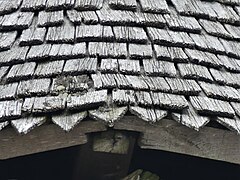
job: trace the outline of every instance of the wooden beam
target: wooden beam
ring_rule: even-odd
[[[145,122],[138,118],[133,116],[124,117],[124,118],[116,123],[114,129],[136,131],[143,133],[138,142],[141,148],[161,150],[179,153],[201,157],[233,163],[240,164],[240,136],[231,131],[218,129],[209,127],[205,127],[198,132],[182,125],[174,121],[166,119],[160,121],[154,124],[150,124]]]
[[[84,133],[96,132],[100,131],[104,131],[107,129],[103,123],[95,121],[85,121],[87,122],[82,122],[71,131],[66,133],[59,127],[53,124],[48,125],[44,125],[36,128],[26,135],[20,135],[12,128],[8,128],[1,131],[0,136],[0,159],[6,159],[26,155],[57,149],[83,144],[87,143],[87,137]]]

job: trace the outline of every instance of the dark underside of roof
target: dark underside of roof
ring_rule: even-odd
[[[0,0],[0,130],[10,124],[20,133],[25,134],[35,127],[47,122],[53,122],[66,131],[69,131],[88,116],[97,120],[101,120],[110,126],[114,126],[114,122],[121,119],[128,111],[146,121],[153,123],[167,117],[196,130],[204,126],[210,121],[215,121],[238,133],[240,133],[240,35],[240,0],[218,0],[212,1],[192,0],[30,0]]]

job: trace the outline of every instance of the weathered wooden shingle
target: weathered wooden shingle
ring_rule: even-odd
[[[90,109],[95,108],[101,105],[104,105],[107,101],[108,96],[107,94],[107,90],[99,90],[101,91],[96,91],[88,92],[82,95],[71,95],[68,97],[67,104],[67,108],[71,110],[75,109],[79,109],[83,108],[86,109]]]
[[[55,61],[40,63],[38,64],[34,74],[35,75],[39,77],[44,77],[55,76],[60,75],[63,69],[64,63],[64,61],[63,60],[59,61],[61,60],[57,61]]]
[[[66,96],[62,95],[63,96],[55,96],[37,97],[35,98],[34,103],[32,108],[32,112],[35,113],[43,113],[54,112],[62,110],[64,110],[66,105]]]
[[[9,125],[9,121],[4,121],[6,122],[1,122],[0,125],[0,130],[1,130]]]
[[[200,19],[199,22],[202,26],[207,32],[208,33],[215,36],[219,37],[228,38],[233,38],[233,37],[224,27],[220,22],[216,21],[212,21]]]
[[[174,63],[160,60],[156,60],[152,59],[150,60],[144,59],[143,62],[143,67],[145,72],[150,75],[154,75],[169,76],[175,77],[177,73],[176,69],[174,65]]]
[[[24,79],[32,77],[32,74],[33,76],[35,70],[36,64],[35,62],[28,62],[28,63],[13,65],[10,70],[6,76],[7,80],[12,80],[10,81],[15,80]]]
[[[235,57],[239,59],[240,57],[240,51],[239,42],[235,41],[226,40],[224,39],[220,39],[220,40],[223,45],[225,49],[225,53],[226,53],[232,57]]]
[[[30,46],[31,45],[38,45],[43,43],[44,41],[46,30],[47,29],[43,28],[30,27],[30,28],[23,31],[21,36],[20,39],[20,45],[26,46],[26,45]]]
[[[46,9],[49,11],[61,10],[66,9],[71,9],[74,5],[75,0],[48,0],[46,3]]]
[[[218,122],[229,129],[237,132],[237,134],[240,134],[240,122],[239,118],[236,118],[236,117],[232,119],[233,118],[229,118],[217,117],[216,120]]]
[[[5,14],[11,13],[17,10],[20,5],[22,1],[23,0],[16,0],[8,1],[2,0],[4,1],[0,1],[0,15],[4,15]]]
[[[116,40],[120,42],[140,43],[147,43],[148,39],[148,38],[143,28],[139,27],[135,27],[119,26],[114,26],[113,29]]]
[[[140,72],[140,62],[137,60],[121,59],[119,59],[118,62],[119,66],[119,70],[121,73],[128,74],[139,74]]]
[[[1,32],[0,35],[0,48],[1,52],[3,50],[7,50],[11,48],[16,38],[17,34],[17,32],[16,31],[13,31],[9,32]]]
[[[29,47],[23,47],[15,46],[17,47],[12,47],[10,50],[6,51],[0,52],[0,65],[6,65],[10,64],[21,63],[25,61],[25,58],[27,54]]]
[[[8,101],[0,101],[0,121],[2,120],[15,119],[20,117],[21,115],[22,100],[12,100]]]
[[[240,93],[235,88],[227,86],[222,86],[214,84],[202,82],[199,82],[199,83],[203,90],[206,94],[209,97],[218,99],[222,100],[231,101],[240,101]]]
[[[27,118],[16,119],[18,120],[13,120],[11,121],[11,125],[16,129],[19,134],[26,134],[36,127],[41,126],[44,122],[45,124],[46,118],[47,117],[25,117]]]
[[[167,48],[170,56],[170,59],[175,62],[188,62],[188,57],[185,53],[182,48],[174,47],[169,47]],[[158,56],[162,56],[157,51],[156,49],[157,57],[159,59],[161,58]]]
[[[75,6],[74,8],[78,10],[96,10],[101,9],[103,4],[103,0],[91,0],[93,1],[85,0],[75,0],[76,2],[75,1]]]
[[[142,77],[143,76],[134,76],[126,75],[127,80],[132,88],[134,89],[141,90],[148,90],[149,88],[147,84]]]
[[[167,77],[165,78],[168,83],[170,87],[172,92],[174,93],[188,95],[196,95],[200,93],[201,92],[201,88],[199,86],[196,82],[197,81],[191,80],[186,80],[178,78],[167,78]]]
[[[34,95],[46,95],[49,91],[51,80],[49,79],[31,79],[33,80],[20,81],[17,92],[18,97],[19,96],[25,96],[23,97]]]
[[[0,81],[1,81],[3,77],[7,74],[9,67],[7,66],[1,66],[0,69]]]
[[[46,37],[47,42],[52,43],[70,43],[74,42],[75,36],[75,27],[70,23],[66,21],[64,22],[66,23],[61,26],[57,27],[49,27]]]
[[[163,77],[156,77],[142,76],[143,79],[148,86],[150,90],[155,91],[170,92],[171,92],[171,88],[170,87],[166,81]]]
[[[188,79],[197,79],[205,81],[213,81],[213,79],[207,67],[206,67],[199,65],[192,64],[188,63],[189,64],[184,63],[180,63],[177,65],[179,70],[182,77]]]
[[[169,28],[173,30],[181,31],[185,31],[190,32],[197,33],[201,32],[201,28],[202,29],[197,20],[193,17],[188,17],[179,15],[175,10],[171,9],[170,14],[165,14],[164,17]]]
[[[84,25],[76,26],[76,40],[79,41],[113,41],[114,37],[114,35],[110,26],[103,26],[99,24],[97,25]]]
[[[150,44],[129,44],[129,54],[130,58],[135,59],[149,59],[153,57],[153,53],[152,48]]]
[[[63,71],[64,73],[71,74],[82,74],[87,72],[92,73],[96,72],[97,68],[97,59],[95,58],[83,58],[81,59],[74,59],[66,61]]]
[[[33,19],[34,13],[30,12],[18,12],[20,11],[12,13],[11,14],[5,15],[4,16],[1,20],[0,25],[0,29],[7,30],[25,29],[29,27],[31,24]]]
[[[147,107],[151,107],[153,103],[150,92],[142,91],[136,91],[135,93],[135,97],[136,101],[139,106]]]
[[[130,112],[135,115],[144,120],[148,122],[152,122],[154,123],[161,120],[165,117],[167,116],[167,111],[158,109],[148,108],[144,108],[136,106],[131,106],[130,108]]]
[[[212,115],[228,117],[233,117],[235,113],[229,102],[224,101],[220,100],[212,99],[213,98],[203,97],[192,96],[191,95],[190,100],[193,106],[197,111],[199,114],[206,115]]]
[[[65,131],[69,132],[71,130],[81,121],[87,116],[87,112],[86,111],[82,111],[84,112],[70,114],[62,115],[52,116],[52,119],[53,123],[54,123],[59,126]]]
[[[95,11],[83,11],[69,10],[68,12],[67,10],[67,15],[71,22],[77,25],[80,25],[81,23],[88,24],[97,24],[99,20],[98,21],[98,17]]]
[[[184,96],[180,95],[171,94],[167,93],[158,92],[154,92],[150,95],[152,96],[153,105],[158,106],[159,106],[165,109],[176,110],[182,110],[188,107],[188,103]]]
[[[223,55],[217,55],[218,59],[222,62],[222,64],[227,70],[235,72],[240,72],[240,61],[238,59],[227,57],[229,56]]]
[[[46,0],[23,0],[21,7],[21,11],[39,11],[44,9],[46,4]]]
[[[114,9],[121,10],[130,10],[135,11],[137,8],[137,4],[136,0],[110,0],[109,2],[109,6]]]
[[[0,85],[0,97],[1,101],[3,99],[11,99],[15,98],[16,91],[18,86],[18,83],[12,83],[8,84]]]
[[[67,59],[76,58],[85,57],[86,53],[86,43],[77,43],[73,44],[53,44],[51,47],[51,51],[50,49],[49,55],[51,58],[52,59],[58,59],[56,60],[63,59]]]
[[[235,26],[227,24],[224,25],[226,29],[234,39],[240,40],[240,31],[239,26]]]
[[[114,103],[118,105],[131,105],[136,103],[135,96],[135,94],[133,90],[123,90],[115,89],[117,90],[113,90],[112,94],[112,98],[113,102]]]
[[[146,26],[155,27],[160,27],[160,28],[165,26],[166,22],[162,15],[161,14],[145,13],[138,13],[137,15],[139,16],[141,20],[140,23]]]
[[[240,86],[240,73],[231,73],[226,71],[222,71],[214,69],[210,69],[210,71],[212,75],[217,82],[222,83],[235,87],[239,88]]]
[[[162,1],[156,0],[140,0],[140,3],[143,11],[145,12],[160,13],[169,13],[169,10],[166,0],[160,0]]]
[[[34,61],[43,60],[47,59],[48,57],[49,59],[49,54],[51,49],[51,45],[49,44],[41,44],[43,45],[33,46],[31,47],[27,55],[26,59]]]
[[[92,77],[94,84],[94,88],[99,89],[103,89],[103,88],[107,89],[116,88],[117,86],[117,84],[114,78],[114,75],[112,74],[94,74],[90,76]]]
[[[117,59],[102,59],[101,61],[100,70],[101,72],[106,73],[115,73],[119,71],[119,64]]]
[[[47,26],[57,26],[62,25],[64,21],[63,12],[64,11],[54,11],[52,12],[40,11],[38,17],[38,26],[42,27]]]
[[[240,103],[238,102],[231,102],[231,104],[233,108],[235,110],[236,116],[237,114],[240,118]]]
[[[212,53],[201,51],[190,49],[185,49],[185,51],[189,58],[191,62],[206,66],[209,67],[207,66],[214,67],[221,67],[224,63],[218,59],[216,55]]]
[[[127,48],[125,43],[118,43],[100,42],[90,42],[88,47],[89,53],[92,56],[98,56],[104,58],[126,58],[127,54]]]

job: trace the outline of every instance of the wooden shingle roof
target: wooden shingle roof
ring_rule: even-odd
[[[8,1],[0,0],[0,130],[7,126],[13,126],[20,133],[26,134],[32,129],[45,123],[54,123],[66,131],[70,131],[75,126],[88,117],[102,121],[112,127],[116,121],[120,121],[123,116],[129,112],[143,120],[152,123],[167,117],[198,131],[210,121],[215,121],[240,134],[240,41],[240,0],[217,0],[213,1],[193,0],[110,0],[20,0]]]

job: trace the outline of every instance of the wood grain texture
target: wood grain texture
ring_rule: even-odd
[[[20,156],[42,152],[63,148],[79,145],[87,143],[87,138],[85,134],[86,133],[102,131],[106,131],[106,127],[101,123],[92,121],[83,122],[77,126],[70,132],[66,133],[61,129],[55,125],[51,124],[38,127],[28,134],[21,136],[16,133],[13,128],[3,130],[0,135],[1,146],[0,149],[0,159],[7,159]],[[28,145],[31,144],[31,146]]]
[[[240,137],[231,131],[218,129],[209,127],[205,127],[198,132],[183,126],[178,123],[168,119],[164,119],[152,125],[146,122],[140,120],[139,118],[131,116],[125,116],[122,120],[115,124],[114,129],[143,132],[143,136],[138,140],[138,144],[143,148],[148,149],[152,149],[161,150],[190,155],[211,159],[240,164],[240,158],[239,154],[240,144]]]

